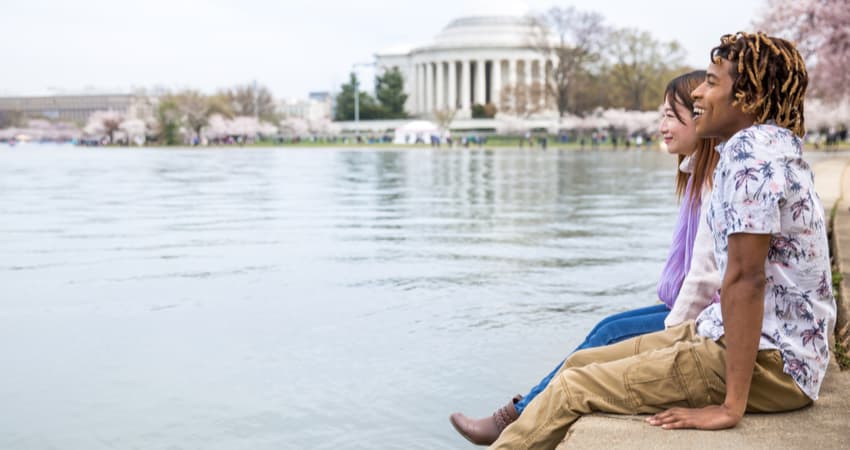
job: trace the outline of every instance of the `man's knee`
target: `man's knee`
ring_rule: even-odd
[[[620,355],[613,355],[612,353],[613,349],[608,346],[601,346],[577,351],[568,357],[561,370],[562,371],[569,368],[582,367],[592,363],[610,361],[614,359],[619,359]]]

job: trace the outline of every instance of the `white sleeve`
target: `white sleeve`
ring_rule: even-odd
[[[721,281],[714,254],[714,246],[713,237],[707,224],[707,212],[709,208],[710,191],[703,194],[703,199],[700,214],[699,224],[695,238],[691,261],[691,266],[685,278],[672,308],[668,316],[665,320],[665,327],[669,328],[689,320],[696,319],[701,312],[712,303],[715,296],[721,285]]]

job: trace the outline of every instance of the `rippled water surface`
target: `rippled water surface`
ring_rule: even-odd
[[[673,191],[674,157],[657,152],[599,152],[482,150],[212,149],[77,149],[69,147],[0,147],[0,405],[0,449],[239,449],[470,448],[450,427],[446,416],[455,410],[483,416],[537,382],[603,315],[650,304],[670,238],[676,206]]]

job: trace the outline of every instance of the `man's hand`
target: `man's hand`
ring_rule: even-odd
[[[659,426],[665,429],[686,429],[693,428],[705,430],[717,430],[735,427],[741,419],[743,414],[734,412],[729,408],[723,405],[715,405],[697,409],[685,408],[673,408],[654,415],[646,419],[649,424],[655,426]]]

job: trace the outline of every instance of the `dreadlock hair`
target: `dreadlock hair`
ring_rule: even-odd
[[[697,204],[705,187],[711,189],[713,180],[713,173],[719,159],[719,153],[713,149],[719,142],[714,138],[703,138],[698,141],[696,151],[690,156],[693,160],[693,172],[690,174],[677,170],[676,192],[680,200],[684,195],[689,178],[693,179],[689,199],[692,207]],[[690,94],[705,80],[706,71],[699,70],[681,75],[671,80],[666,86],[664,97],[672,105],[676,103],[682,105],[692,119],[694,99]],[[680,123],[685,124],[685,120],[675,107],[672,111]],[[685,157],[679,154],[679,165]]]
[[[742,32],[722,36],[720,45],[711,50],[712,63],[719,64],[721,58],[732,62],[734,69],[731,73],[733,80],[734,105],[744,112],[756,115],[755,123],[764,123],[771,119],[779,126],[787,128],[802,138],[805,134],[804,113],[804,98],[808,82],[808,78],[804,60],[793,43],[783,39],[769,36],[761,31],[753,34]]]

